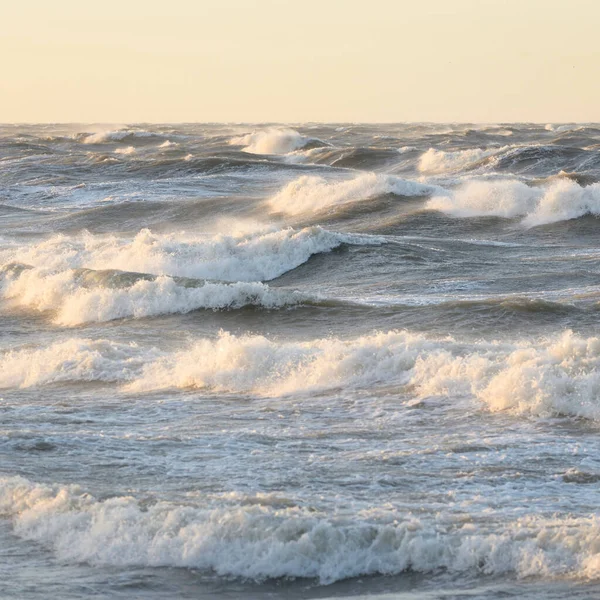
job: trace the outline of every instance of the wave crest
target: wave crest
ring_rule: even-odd
[[[43,312],[53,312],[53,323],[63,326],[75,326],[90,322],[102,322],[124,318],[138,318],[188,312],[203,309],[237,309],[249,306],[271,309],[300,304],[309,300],[308,296],[295,291],[272,288],[263,283],[251,282],[224,283],[198,282],[196,286],[184,285],[171,277],[161,276],[155,278],[138,274],[137,280],[132,285],[118,286],[102,285],[102,277],[99,285],[90,285],[94,280],[88,274],[72,269],[58,273],[49,273],[36,269],[25,269],[15,274],[10,271],[5,273],[1,281],[0,293],[15,306]]]
[[[302,148],[308,145],[313,140],[292,129],[288,129],[268,128],[270,129],[256,131],[242,136],[232,138],[229,143],[232,145],[244,146],[243,151],[254,154],[269,154],[274,155],[285,154]]]
[[[303,264],[314,254],[328,252],[344,243],[353,244],[369,243],[368,237],[331,232],[318,227],[309,227],[299,230],[287,229],[226,235],[218,234],[214,236],[181,232],[165,234],[154,233],[148,229],[143,229],[132,238],[86,234],[74,236],[57,235],[39,244],[18,249],[12,256],[13,261],[55,271],[76,268],[87,268],[99,270],[110,269],[224,281],[269,281]]]
[[[531,187],[521,182],[509,180],[491,181],[471,181],[451,192],[431,198],[425,206],[431,210],[437,210],[456,217],[470,217],[493,216],[507,218],[523,217],[522,222],[525,226],[530,227],[574,219],[587,215],[600,215],[600,184],[596,183],[586,186],[581,186],[574,181],[567,179],[561,179],[544,188]]]
[[[373,173],[365,173],[348,180],[332,181],[316,176],[302,176],[288,184],[269,200],[269,207],[275,211],[294,215],[309,214],[349,203],[366,200],[379,196],[389,194],[406,197],[425,196],[440,190],[439,188],[392,176]]]

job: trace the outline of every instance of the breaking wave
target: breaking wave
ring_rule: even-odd
[[[0,293],[4,299],[11,302],[13,306],[53,314],[53,323],[63,326],[75,326],[90,322],[102,322],[129,317],[138,318],[188,312],[203,309],[237,309],[249,306],[271,309],[298,304],[310,300],[308,296],[295,291],[272,288],[263,283],[253,282],[220,283],[200,282],[190,285],[168,276],[149,277],[142,274],[126,274],[130,277],[137,275],[137,279],[133,284],[122,286],[109,285],[115,277],[115,271],[110,271],[108,275],[96,272],[92,276],[86,271],[71,269],[57,273],[49,273],[33,268],[20,268],[15,270],[5,270],[0,284]]]
[[[432,339],[416,334],[395,331],[361,337],[353,340],[321,339],[303,343],[278,343],[261,336],[233,336],[224,332],[215,340],[202,340],[190,349],[161,358],[145,368],[141,377],[127,386],[131,392],[174,387],[193,387],[242,392],[253,392],[270,396],[333,388],[370,388],[377,385],[396,385],[404,387],[406,394],[422,398],[434,395],[456,397],[472,396],[493,411],[510,410],[523,414],[549,415],[560,414],[600,419],[600,338],[581,338],[568,331],[558,338],[532,342],[505,343],[495,342],[465,345],[452,339]]]
[[[124,391],[134,393],[173,388],[198,388],[271,397],[333,389],[371,389],[378,386],[396,386],[400,400],[412,401],[436,396],[454,402],[459,398],[470,398],[475,406],[482,405],[489,410],[541,416],[561,415],[600,420],[600,338],[585,338],[568,331],[557,337],[526,341],[465,343],[449,338],[436,339],[405,331],[392,331],[385,333],[376,333],[349,340],[325,338],[302,342],[280,342],[258,335],[236,336],[223,331],[214,339],[205,338],[178,352],[157,352],[105,341],[75,340],[42,349],[13,350],[0,356],[0,381],[4,387],[22,387],[66,380],[105,380],[112,376],[124,385]],[[263,288],[252,288],[251,292],[239,289],[239,284],[227,291],[216,289],[220,302],[248,302],[248,293],[261,303],[278,305],[290,299]],[[159,308],[144,309],[142,301],[123,300],[128,312],[156,310],[162,313],[177,310],[177,301],[182,302],[184,311],[192,304],[207,303],[205,290],[201,300],[169,298],[171,309],[159,303]],[[120,306],[112,299],[108,309],[100,302],[88,302],[87,309],[96,318],[119,312]],[[63,319],[80,322],[86,313],[79,302],[65,308]]]
[[[490,148],[486,149],[478,148],[473,148],[464,150],[448,151],[431,148],[420,156],[418,167],[420,172],[431,174],[439,174],[464,170],[475,165],[480,161],[485,158],[496,155],[510,148],[508,145],[500,148]]]
[[[546,187],[532,187],[518,181],[510,180],[488,181],[470,181],[451,192],[431,198],[426,205],[427,209],[440,211],[456,217],[470,217],[493,216],[505,218],[523,217],[522,221],[523,225],[530,227],[578,218],[587,215],[600,215],[600,184],[596,183],[588,186],[582,186],[569,179],[560,179]]]
[[[316,176],[303,176],[289,183],[268,201],[269,207],[275,211],[294,215],[303,214],[310,214],[354,202],[368,200],[375,197],[388,194],[405,197],[424,196],[439,192],[440,188],[392,176],[372,173],[365,173],[348,180],[332,181]]]
[[[230,145],[244,146],[243,151],[254,154],[286,154],[305,147],[312,142],[317,140],[302,135],[293,129],[283,129],[272,128],[258,131],[234,138],[230,140]]]
[[[257,495],[244,504],[242,494],[221,499],[220,506],[208,500],[204,505],[161,502],[143,506],[134,496],[121,496],[100,500],[76,486],[38,484],[19,477],[0,478],[0,514],[12,519],[14,533],[22,538],[44,544],[62,561],[104,566],[156,566],[190,568],[258,581],[276,578],[316,578],[322,584],[359,576],[380,574],[391,575],[408,571],[430,573],[441,570],[496,575],[509,573],[523,578],[532,576],[597,578],[600,574],[600,525],[596,516],[542,518],[535,516],[520,517],[506,524],[501,533],[493,532],[482,523],[472,522],[467,516],[442,512],[435,516],[419,515],[398,511],[389,506],[337,516],[328,516],[317,510],[287,501],[283,506]]]
[[[76,339],[56,343],[43,348],[14,349],[0,354],[0,388],[23,388],[63,382],[112,382],[127,381],[139,375],[144,363],[154,356],[158,357],[158,353],[140,348],[135,343],[125,344],[104,340]]]
[[[73,236],[57,235],[38,244],[18,249],[10,257],[11,261],[54,271],[81,268],[100,270],[108,269],[226,281],[265,281],[273,279],[305,263],[312,255],[329,251],[343,244],[363,244],[374,243],[374,237],[331,232],[318,227],[308,227],[300,230],[289,228],[248,233],[207,235],[180,232],[159,234],[144,228],[132,238],[86,234]]]

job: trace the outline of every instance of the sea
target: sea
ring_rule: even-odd
[[[0,599],[379,599],[383,600],[600,598],[600,126],[593,124],[270,124],[215,124],[0,125]]]

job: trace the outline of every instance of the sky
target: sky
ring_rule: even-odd
[[[0,2],[0,122],[262,122],[347,121],[382,122],[431,121],[492,122],[521,121],[550,122],[600,121],[600,85],[599,0],[100,0],[21,0]]]

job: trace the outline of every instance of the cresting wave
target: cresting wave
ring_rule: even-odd
[[[81,338],[74,338],[56,343],[44,348],[12,350],[0,354],[0,388],[21,388],[66,382],[112,382],[127,381],[138,376],[145,362],[153,356],[158,359],[160,353],[154,350],[144,350],[133,343],[125,344],[102,339],[96,340]]]
[[[5,262],[15,262],[29,265],[54,272],[69,269],[86,268],[100,270],[107,269],[225,281],[269,281],[303,264],[314,254],[327,252],[343,244],[362,244],[377,243],[376,239],[365,235],[354,235],[331,232],[318,227],[309,227],[299,230],[288,228],[279,230],[264,228],[260,232],[207,235],[182,232],[162,234],[143,229],[132,238],[84,233],[74,236],[56,235],[38,244],[17,249],[5,257]]]
[[[302,135],[293,129],[283,129],[272,128],[261,130],[241,136],[230,139],[230,145],[244,146],[243,151],[254,154],[286,154],[304,147],[314,140],[313,139]]]
[[[482,148],[474,148],[462,150],[449,151],[439,150],[435,148],[431,148],[420,156],[418,167],[419,171],[423,173],[434,174],[440,174],[464,170],[475,165],[480,161],[485,158],[497,155],[513,147],[511,146],[502,146],[504,147]]]
[[[188,312],[201,309],[237,309],[249,306],[271,309],[300,304],[311,299],[306,295],[292,290],[274,289],[260,282],[215,283],[209,282],[197,282],[193,285],[183,283],[169,276],[149,277],[143,274],[125,273],[112,271],[104,272],[71,269],[57,273],[50,273],[34,268],[6,270],[0,284],[0,295],[14,306],[53,314],[53,323],[63,326],[75,326],[90,322],[102,322],[131,317],[138,318]],[[135,282],[128,285],[120,285],[119,274]]]
[[[347,340],[327,338],[303,342],[279,342],[257,335],[235,336],[222,331],[216,339],[202,339],[183,351],[168,353],[148,350],[141,363],[142,350],[104,341],[94,348],[95,361],[82,361],[79,355],[89,353],[89,340],[75,340],[54,349],[24,349],[0,356],[0,386],[5,387],[26,387],[56,381],[83,381],[106,378],[104,362],[117,374],[125,392],[133,393],[172,388],[200,388],[265,396],[282,396],[335,388],[350,389],[371,389],[380,386],[397,385],[399,401],[431,398],[466,398],[493,411],[508,410],[517,413],[543,416],[564,415],[600,420],[600,338],[584,338],[567,331],[559,337],[532,341],[463,343],[450,338],[436,339],[404,331],[390,331]],[[123,369],[109,361],[122,355]],[[55,363],[46,359],[53,354],[62,358]]]
[[[22,538],[40,543],[52,550],[61,561],[107,566],[158,566],[185,567],[215,572],[219,575],[261,580],[277,578],[317,578],[322,585],[362,575],[397,574],[407,571],[431,573],[442,569],[453,572],[470,572],[492,575],[513,574],[519,577],[537,576],[594,579],[600,577],[600,524],[596,516],[521,517],[507,524],[502,533],[491,532],[483,524],[470,521],[468,514],[439,513],[434,516],[406,514],[390,507],[361,511],[335,517],[301,505],[278,507],[266,498],[252,497],[250,503],[188,505],[160,502],[144,507],[132,496],[120,496],[100,501],[76,486],[37,484],[19,477],[0,478],[0,515],[12,519],[14,533]]]
[[[600,184],[596,183],[584,187],[569,179],[560,179],[545,187],[531,187],[519,181],[511,180],[483,181],[470,181],[450,192],[432,197],[426,204],[427,209],[440,211],[455,217],[471,217],[492,216],[506,218],[523,217],[522,224],[528,227],[543,225],[577,218],[587,215],[600,215]]]
[[[332,181],[316,176],[303,176],[289,183],[268,201],[269,208],[274,211],[295,215],[306,214],[332,209],[355,202],[368,200],[378,196],[389,194],[404,197],[426,196],[442,191],[440,187],[427,185],[393,176],[373,173],[363,173],[351,179]]]

